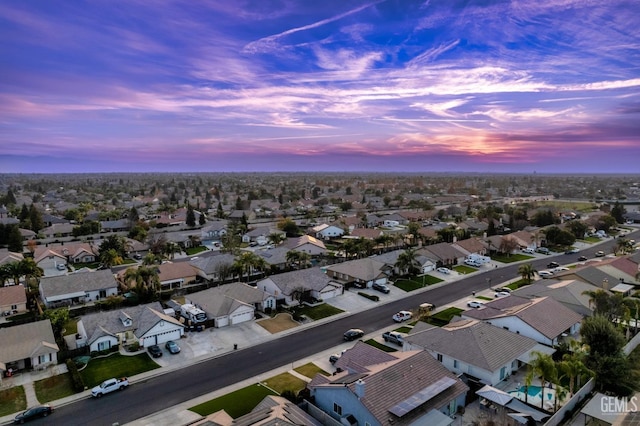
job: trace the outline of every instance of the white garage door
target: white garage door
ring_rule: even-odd
[[[230,323],[231,325],[240,323],[252,320],[254,317],[254,315],[252,311],[247,311],[247,312],[235,314],[231,315],[230,319]]]
[[[147,346],[147,343],[154,344],[152,340],[155,340],[155,344],[163,344],[170,340],[180,340],[180,329],[175,329],[175,330],[159,333],[155,335],[155,339],[145,339],[145,346]]]

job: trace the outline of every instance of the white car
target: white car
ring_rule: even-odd
[[[569,271],[570,269],[566,267],[560,266],[555,268],[551,271],[556,272]]]
[[[484,303],[479,301],[472,300],[467,302],[467,306],[473,308],[480,308],[484,306]]]
[[[538,274],[541,278],[549,278],[549,277],[553,276],[553,272],[544,270],[543,271],[539,271]]]
[[[506,296],[510,296],[512,294],[509,292],[504,291],[500,291],[495,293],[495,298],[506,297]]]
[[[439,267],[438,269],[437,267],[437,272],[439,272],[445,274],[450,274],[450,269],[449,269],[445,267]]]
[[[393,315],[392,319],[396,322],[401,322],[406,321],[412,318],[413,314],[409,311],[400,311]]]
[[[526,248],[522,249],[522,252],[525,253],[534,254],[535,252],[536,251],[532,248]]]
[[[482,265],[482,264],[474,260],[466,259],[464,262],[465,265],[476,267],[481,267]]]

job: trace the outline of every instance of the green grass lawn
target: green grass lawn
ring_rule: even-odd
[[[517,254],[511,254],[507,255],[503,254],[495,254],[491,256],[492,260],[494,260],[503,263],[510,263],[531,259],[535,257],[523,254],[515,253]]]
[[[483,296],[477,296],[474,298],[487,301],[491,301],[495,299],[489,297]]]
[[[398,350],[382,343],[378,342],[373,339],[365,340],[365,344],[366,343],[377,348],[386,352],[395,352]]]
[[[476,272],[479,270],[465,265],[457,265],[453,267],[453,270],[461,274],[467,274],[471,273]]]
[[[308,363],[297,368],[293,369],[298,373],[306,377],[312,378],[319,373],[325,376],[329,376],[330,374],[313,363]]]
[[[126,356],[116,353],[108,357],[91,359],[87,367],[80,372],[86,386],[90,388],[99,384],[105,380],[114,377],[128,377],[161,367],[151,359],[147,353],[143,353],[133,356]]]
[[[264,385],[280,394],[287,390],[292,391],[296,394],[301,390],[306,387],[306,382],[299,378],[287,372],[286,372],[270,378],[263,382]]]
[[[233,418],[237,418],[248,413],[265,397],[269,395],[275,395],[275,393],[261,384],[254,384],[198,405],[190,408],[189,410],[205,416],[223,409]]]
[[[25,392],[23,386],[15,386],[4,390],[0,390],[0,417],[6,416],[15,413],[25,410],[27,407]]]
[[[427,320],[427,322],[434,325],[441,326],[448,324],[454,316],[458,315],[464,311],[463,309],[451,307],[430,316]]]
[[[199,246],[197,247],[192,247],[188,248],[185,250],[186,254],[190,256],[196,254],[209,250],[204,246]]]
[[[523,279],[521,279],[519,280],[507,285],[506,287],[512,289],[510,290],[515,290],[521,287],[528,285],[528,283]]]
[[[43,403],[57,400],[74,394],[75,392],[72,385],[71,377],[69,373],[62,374],[53,376],[34,382],[34,386],[37,397],[40,402]]]
[[[595,237],[591,236],[593,237],[588,237],[582,240],[579,240],[585,243],[590,243],[590,244],[594,243],[598,243],[602,241],[600,238]]]
[[[298,306],[294,308],[295,313],[299,315],[304,315],[313,320],[317,320],[332,316],[344,312],[340,309],[325,303],[320,305],[311,307],[304,305]]]
[[[402,333],[409,333],[413,327],[403,326],[394,330],[394,331]]]
[[[78,318],[70,318],[64,325],[63,327],[65,336],[70,335],[75,335],[77,332],[77,328]]]
[[[433,276],[429,275],[421,275],[423,276],[418,276],[407,279],[402,279],[395,282],[394,286],[401,289],[406,292],[410,292],[424,287],[442,282],[443,280]]]

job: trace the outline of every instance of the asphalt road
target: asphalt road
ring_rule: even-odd
[[[103,425],[124,424],[165,409],[172,406],[233,384],[326,350],[341,343],[343,331],[356,327],[364,330],[368,334],[391,325],[391,315],[399,310],[416,307],[421,303],[428,302],[440,306],[471,296],[472,291],[480,291],[518,276],[517,271],[519,265],[508,265],[450,283],[444,286],[417,293],[384,305],[345,317],[255,346],[246,348],[175,371],[133,384],[128,389],[97,399],[85,399],[69,405],[57,408],[54,416],[33,423],[76,425]],[[616,240],[610,240],[602,244],[583,250],[578,254],[564,255],[552,255],[533,261],[533,265],[537,270],[545,269],[548,262],[555,260],[561,264],[574,263],[582,255],[592,258],[597,250],[604,250],[609,254]],[[640,231],[635,231],[626,237],[639,239]]]

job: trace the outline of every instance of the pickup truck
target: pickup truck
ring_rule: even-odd
[[[100,397],[105,394],[118,390],[122,390],[129,385],[128,379],[125,377],[121,378],[114,378],[108,379],[104,381],[99,385],[93,388],[92,389],[91,393],[93,397]]]
[[[399,345],[403,345],[404,341],[404,338],[402,334],[398,332],[392,331],[390,332],[384,332],[382,336],[385,342],[395,343],[395,344]]]

